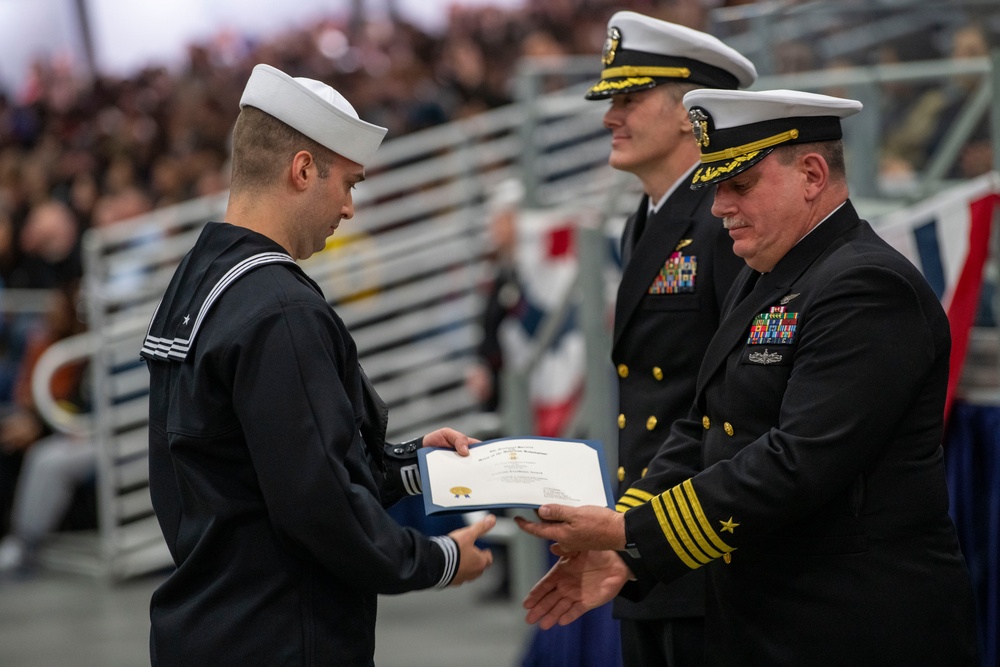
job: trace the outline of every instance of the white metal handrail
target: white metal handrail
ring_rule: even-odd
[[[31,387],[35,408],[48,425],[59,432],[80,436],[90,436],[93,432],[93,421],[90,414],[69,409],[52,395],[51,382],[56,372],[64,367],[89,361],[97,349],[98,343],[97,335],[86,332],[57,341],[49,346],[39,357],[35,365],[31,381]]]

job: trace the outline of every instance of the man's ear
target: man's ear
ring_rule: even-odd
[[[805,195],[807,201],[811,201],[817,198],[826,188],[830,178],[829,167],[824,157],[815,151],[802,155],[799,159],[800,169],[804,177]]]
[[[679,125],[681,132],[694,138],[693,131],[693,125],[690,119],[690,116],[687,110],[682,103],[678,100],[676,113],[679,114],[680,126]]]
[[[293,157],[290,167],[290,181],[293,188],[300,191],[305,189],[315,177],[316,171],[315,160],[309,151],[303,150],[299,150]]]

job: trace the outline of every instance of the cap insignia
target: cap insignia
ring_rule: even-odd
[[[617,50],[621,40],[621,31],[616,27],[609,27],[606,39],[603,47],[602,60],[603,65],[607,66],[613,63],[617,53]]]
[[[708,131],[708,117],[700,108],[692,108],[689,112],[689,118],[693,127],[693,133],[698,145],[704,148],[709,146],[710,142]]]

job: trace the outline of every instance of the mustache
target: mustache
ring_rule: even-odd
[[[723,221],[723,225],[726,230],[747,226],[744,222],[731,218],[725,217],[721,220]]]

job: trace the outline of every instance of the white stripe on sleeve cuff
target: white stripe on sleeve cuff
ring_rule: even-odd
[[[410,496],[421,495],[422,491],[421,481],[418,467],[415,463],[401,468],[400,473],[405,490]]]
[[[438,589],[442,589],[448,586],[455,576],[459,562],[459,553],[457,544],[452,538],[445,536],[433,536],[428,538],[442,550],[445,558],[445,564],[444,571],[440,580],[434,587]]]

